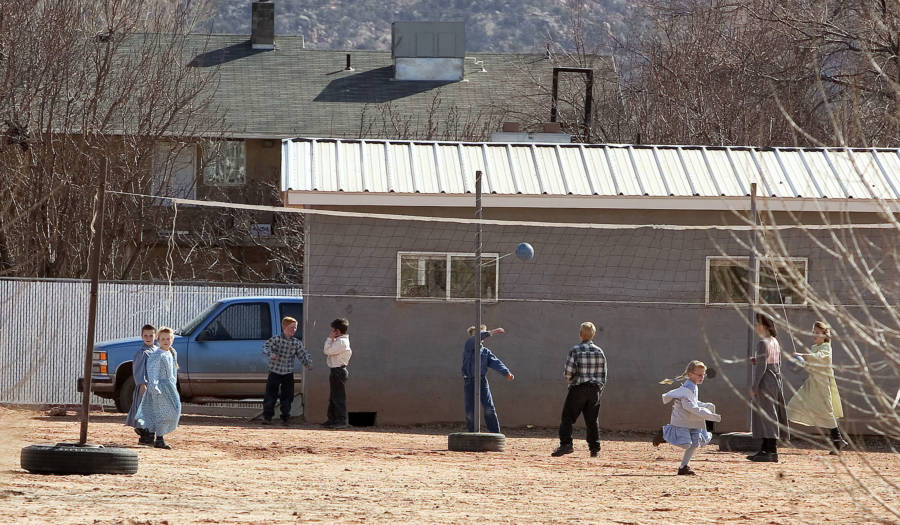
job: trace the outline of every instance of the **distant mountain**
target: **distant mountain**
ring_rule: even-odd
[[[476,0],[275,0],[276,20],[276,35],[303,35],[309,47],[319,49],[359,49],[390,50],[391,22],[400,21],[466,21],[466,50],[475,52],[543,52],[548,42],[553,42],[572,50],[572,5],[581,5],[582,18],[589,45],[599,41],[607,26],[617,33],[624,31],[632,10],[626,0]],[[216,10],[205,28],[214,33],[249,34],[251,6],[251,0],[218,0]]]

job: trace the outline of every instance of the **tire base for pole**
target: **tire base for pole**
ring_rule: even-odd
[[[752,437],[752,434],[747,432],[733,432],[719,435],[718,439],[719,447],[719,451],[732,452],[748,452],[759,451],[761,444],[761,440]]]
[[[123,448],[112,447],[108,448],[98,445],[82,445],[67,443],[59,443],[55,445],[44,444],[27,446],[21,449],[20,464],[23,469],[33,474],[60,474],[64,475],[75,474],[85,475],[96,474],[135,474],[138,469],[138,456],[135,451]]]
[[[476,452],[486,452],[491,451],[502,452],[505,447],[505,435],[498,433],[488,433],[462,432],[460,433],[451,433],[448,437],[448,450],[453,451]]]

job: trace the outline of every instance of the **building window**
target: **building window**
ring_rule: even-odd
[[[474,300],[476,296],[474,254],[468,253],[420,252],[398,252],[397,299],[435,300]],[[489,301],[496,301],[498,297],[498,270],[499,256],[495,253],[482,255],[482,282],[481,299]]]
[[[239,186],[246,183],[246,147],[244,141],[217,141],[211,142],[204,146],[204,158],[203,181],[205,185],[218,186]]]
[[[767,304],[800,305],[806,304],[804,291],[807,285],[808,273],[808,258],[764,258],[757,261],[757,283],[759,291],[759,302]],[[747,283],[749,279],[749,257],[707,257],[707,271],[706,304],[747,304]]]
[[[165,141],[154,144],[152,167],[151,194],[156,196],[195,199],[196,149],[193,144],[178,143]],[[166,199],[154,200],[154,204],[167,205],[171,202]]]

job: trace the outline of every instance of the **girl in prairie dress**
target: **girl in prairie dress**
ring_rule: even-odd
[[[751,360],[752,372],[750,395],[752,413],[751,418],[752,437],[762,440],[761,451],[747,457],[750,461],[761,462],[778,462],[777,440],[781,438],[788,439],[788,424],[786,415],[781,368],[781,347],[776,337],[777,333],[773,320],[764,314],[756,314],[755,330],[760,339],[757,345],[756,354]]]
[[[662,395],[663,404],[673,402],[670,423],[662,428],[662,432],[653,440],[654,446],[658,446],[663,440],[671,444],[685,449],[678,475],[692,475],[696,473],[689,467],[689,462],[697,448],[708,444],[712,437],[706,428],[706,421],[721,421],[721,416],[715,412],[715,405],[699,401],[699,387],[706,375],[706,366],[702,361],[693,360],[688,364],[683,373],[674,380],[684,380],[682,386]]]
[[[847,445],[839,432],[837,420],[843,417],[842,405],[832,366],[831,327],[823,321],[816,321],[813,327],[813,344],[808,353],[795,354],[803,357],[806,363],[805,368],[809,376],[804,383],[797,391],[787,406],[787,414],[789,421],[808,426],[829,429],[833,446],[831,453],[836,454]]]
[[[167,327],[163,327],[158,330],[157,340],[160,347],[148,357],[146,366],[147,388],[136,415],[141,426],[156,435],[154,447],[171,450],[171,446],[166,443],[163,436],[170,433],[177,427],[180,417],[182,407],[176,383],[177,379],[177,359],[175,351],[172,345],[174,338],[173,330]]]

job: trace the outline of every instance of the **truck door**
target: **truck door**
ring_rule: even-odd
[[[193,395],[199,397],[205,396],[239,398],[263,398],[268,371],[265,357],[262,353],[263,344],[272,334],[272,323],[270,307],[266,302],[244,302],[227,305],[199,331],[191,345],[188,369]]]

